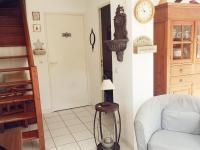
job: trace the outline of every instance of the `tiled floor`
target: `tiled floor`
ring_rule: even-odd
[[[45,140],[46,150],[96,150],[96,147],[93,136],[93,126],[94,110],[93,106],[88,106],[84,107],[78,108],[73,109],[56,112],[44,115],[44,128]],[[24,142],[23,146],[23,150],[39,150],[38,145],[38,141],[33,140],[35,141]],[[37,128],[35,127],[37,126],[33,125],[24,130],[27,130]],[[122,144],[121,150],[130,150],[127,148]]]

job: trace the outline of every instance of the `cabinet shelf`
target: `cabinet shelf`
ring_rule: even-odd
[[[173,44],[192,44],[194,42],[190,41],[173,41]]]

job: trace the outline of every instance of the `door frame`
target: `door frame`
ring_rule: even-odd
[[[110,9],[111,9],[111,5],[110,1],[108,2],[106,2],[98,7],[99,19],[99,30],[100,44],[100,61],[101,65],[100,63],[101,69],[100,73],[101,71],[101,82],[103,79],[104,70],[102,69],[104,69],[103,66],[103,49],[102,34],[102,24],[101,20],[102,22],[101,17],[101,9],[106,6],[109,5],[110,5]],[[103,103],[104,99],[104,91],[101,92],[101,96],[102,98],[101,97]],[[111,20],[111,26],[112,24],[112,19]],[[111,38],[112,40],[112,36],[111,34]],[[111,16],[112,17],[112,14],[110,14]],[[112,32],[111,33],[112,35]]]
[[[87,90],[88,104],[91,102],[91,98],[89,92],[89,74],[87,60],[86,61],[87,57],[86,50],[87,49],[85,39],[86,35],[85,30],[85,15],[83,13],[73,12],[63,11],[65,12],[45,12],[44,15],[44,32],[45,38],[44,40],[46,44],[47,53],[46,54],[47,58],[48,70],[49,83],[50,93],[50,98],[51,112],[54,112],[55,111],[53,107],[53,105],[52,86],[51,80],[52,80],[50,72],[50,63],[49,65],[50,60],[50,56],[49,52],[50,48],[48,43],[47,28],[47,15],[55,14],[57,15],[61,14],[59,15],[66,15],[81,16],[83,17],[83,21],[84,31],[83,30],[84,38],[84,43],[85,57],[86,73],[87,87],[86,92]]]
[[[105,3],[101,5],[98,7],[99,19],[99,29],[100,43],[100,59],[101,65],[100,63],[101,69],[101,81],[103,78],[103,47],[102,44],[103,46],[102,39],[102,27],[101,22],[102,24],[101,19],[101,8],[102,8],[110,4],[111,7],[111,3],[109,2],[105,2]],[[103,94],[104,96],[103,92],[104,93],[102,90],[102,101],[104,98]],[[111,36],[112,38],[112,35]]]

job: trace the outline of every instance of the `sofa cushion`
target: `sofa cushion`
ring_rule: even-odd
[[[186,112],[182,111],[172,110],[165,109],[162,114],[162,128],[166,130],[181,132],[192,134],[200,134],[200,114],[196,112]]]
[[[171,131],[165,130],[160,130],[156,132],[152,135],[152,136],[148,144],[148,150],[199,150],[200,148],[200,136],[198,135],[189,134],[185,133]]]
[[[199,102],[200,100],[194,97],[176,95],[176,96],[172,97],[175,99],[171,99],[162,112],[161,125],[162,128],[167,130],[181,132],[195,134],[200,134],[200,104]]]

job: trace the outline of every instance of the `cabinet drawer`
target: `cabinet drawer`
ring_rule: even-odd
[[[200,97],[200,85],[198,84],[194,84],[193,86],[192,95],[195,96]]]
[[[171,85],[184,84],[182,85],[187,84],[191,84],[193,81],[193,76],[180,76],[176,77],[171,77],[170,81]]]
[[[195,73],[200,73],[200,64],[196,64],[195,67]]]
[[[187,85],[185,86],[174,86],[173,88],[173,85],[170,89],[170,94],[182,94],[191,95],[192,94],[192,90],[191,85]]]
[[[196,84],[200,84],[200,74],[196,74],[192,76],[193,83]]]
[[[176,66],[171,66],[171,76],[175,76],[184,75],[193,74],[194,73],[193,66],[191,65],[178,65]],[[199,70],[200,72],[200,67]]]

